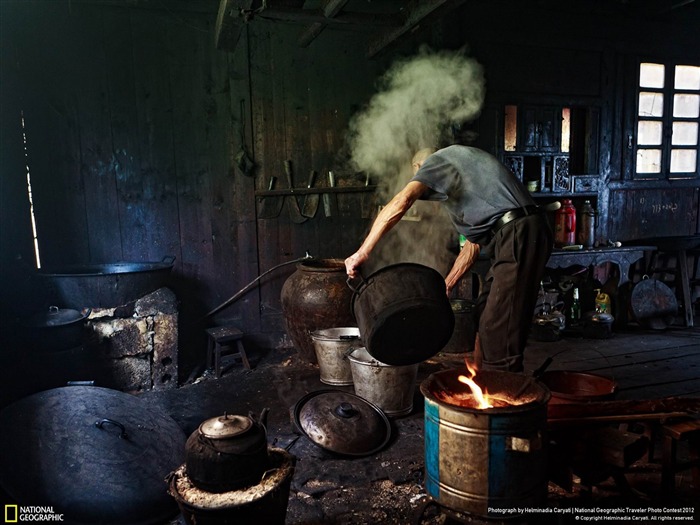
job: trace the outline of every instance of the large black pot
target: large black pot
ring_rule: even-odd
[[[83,265],[72,265],[39,269],[39,276],[46,282],[52,301],[62,304],[77,304],[103,308],[109,308],[119,306],[135,300],[168,284],[168,278],[176,257],[164,257],[161,262],[123,262]]]
[[[237,415],[226,415],[206,420],[191,434],[186,443],[186,468],[189,479],[197,487],[208,492],[219,493],[242,489],[259,483],[264,473],[268,468],[268,454],[267,435],[265,426],[268,409],[264,409],[259,418],[250,413],[248,417]]]
[[[32,349],[41,352],[63,351],[83,345],[85,322],[91,312],[91,308],[85,308],[79,311],[73,309],[50,306],[47,311],[43,311],[33,315],[23,323],[25,338]]]
[[[453,311],[447,295],[444,278],[434,269],[417,263],[400,263],[382,268],[358,284],[349,282],[353,292],[351,307],[365,347],[372,357],[386,364],[399,366],[419,363],[433,356],[445,347],[452,335],[455,321]]]

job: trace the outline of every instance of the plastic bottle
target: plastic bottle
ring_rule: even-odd
[[[611,313],[611,303],[610,296],[599,289],[596,289],[597,294],[595,298],[595,313]]]
[[[557,211],[555,215],[554,228],[554,241],[556,246],[559,247],[574,245],[576,241],[576,210],[571,199],[563,199],[562,205]]]
[[[595,236],[595,211],[590,200],[585,200],[584,203],[581,214],[581,222],[578,237],[578,242],[585,248],[591,248],[594,246]]]

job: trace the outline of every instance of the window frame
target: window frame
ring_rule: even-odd
[[[700,114],[696,117],[673,117],[674,96],[680,94],[696,94],[700,96],[700,90],[676,89],[674,83],[676,66],[691,66],[700,67],[700,61],[691,60],[647,59],[640,58],[636,62],[634,69],[635,73],[632,94],[635,100],[631,105],[633,110],[628,137],[628,175],[631,180],[638,181],[660,181],[691,180],[700,178]],[[673,123],[686,122],[698,123],[698,134],[695,145],[672,145]],[[640,77],[641,65],[646,63],[664,65],[664,82],[661,88],[642,87]],[[695,150],[695,172],[671,172],[671,160],[672,150]],[[640,93],[659,93],[663,95],[662,116],[640,116]],[[639,145],[639,128],[640,122],[661,122],[661,145]],[[660,150],[660,172],[637,172],[637,158],[640,150]]]

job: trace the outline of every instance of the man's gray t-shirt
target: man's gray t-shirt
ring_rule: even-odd
[[[472,242],[483,242],[492,225],[508,210],[533,205],[534,202],[524,186],[511,172],[492,155],[482,150],[468,146],[452,145],[437,151],[427,158],[412,180],[419,181],[429,188],[420,199],[440,201],[444,204],[458,232],[464,235]]]

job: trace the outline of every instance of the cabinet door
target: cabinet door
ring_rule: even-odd
[[[522,108],[521,131],[522,141],[519,148],[523,151],[534,152],[538,151],[543,152],[558,152],[560,148],[561,120],[561,109],[557,107],[541,106],[525,106]]]

